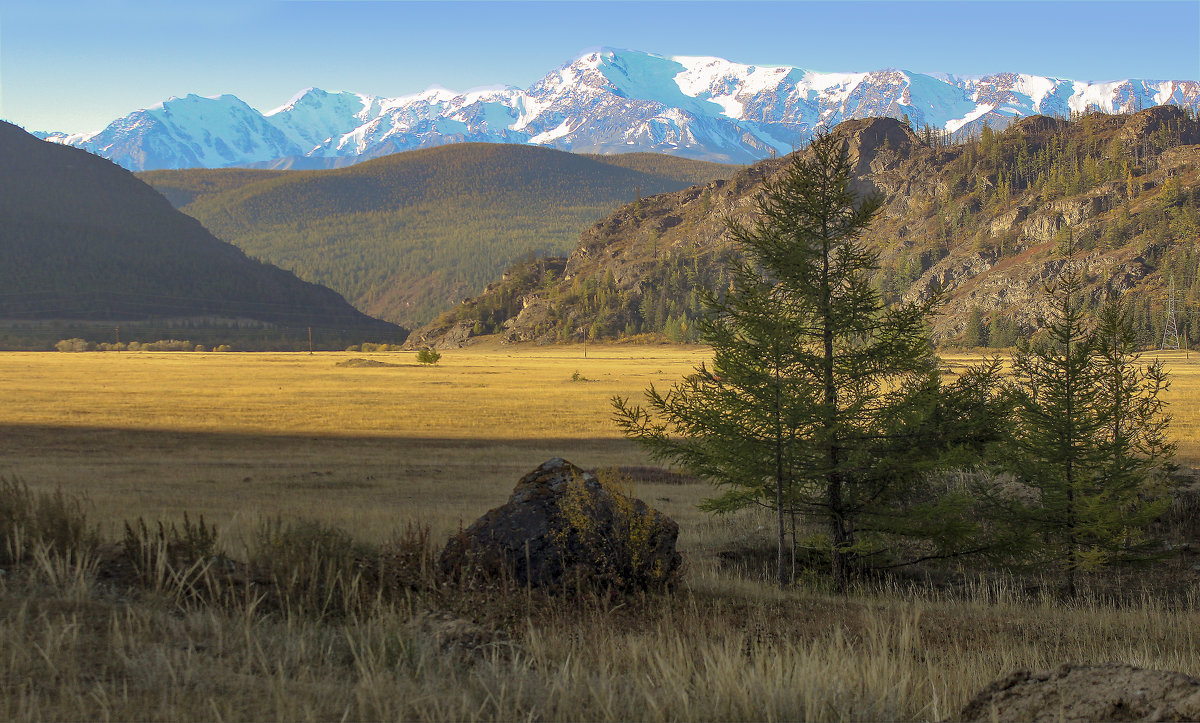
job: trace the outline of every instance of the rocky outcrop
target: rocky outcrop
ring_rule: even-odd
[[[1028,217],[1029,209],[1027,206],[1017,206],[1017,207],[1000,215],[989,224],[989,230],[991,234],[998,235],[1012,230],[1016,224],[1023,222]]]
[[[1019,671],[991,684],[976,695],[960,713],[957,720],[987,722],[1061,721],[1065,723],[1092,721],[1200,721],[1200,681],[1182,673],[1141,669],[1129,665],[1111,665],[1093,666],[1064,665],[1055,670],[1038,672]]]
[[[848,156],[855,176],[865,176],[897,167],[902,160],[909,158],[922,143],[911,130],[895,118],[866,118],[847,121],[837,126],[835,133],[846,138]]]
[[[451,576],[478,575],[488,579],[507,579],[518,585],[555,590],[581,584],[644,589],[666,585],[674,579],[682,560],[675,547],[679,527],[673,520],[588,473],[560,458],[553,458],[528,473],[517,484],[507,503],[488,512],[464,531],[450,539],[440,558],[441,569]]]
[[[1171,130],[1173,125],[1176,129],[1184,129],[1179,140],[1184,144],[1200,143],[1200,133],[1192,124],[1188,123],[1188,113],[1182,109],[1172,106],[1156,106],[1127,117],[1118,137],[1124,142],[1130,144],[1141,142],[1161,130]]]
[[[469,322],[456,322],[446,327],[440,328],[425,328],[418,334],[411,334],[402,347],[406,350],[414,350],[423,348],[444,349],[454,349],[466,346],[473,335],[473,324]]]
[[[551,312],[551,305],[549,300],[536,295],[529,295],[522,298],[522,309],[517,316],[505,321],[502,336],[503,341],[510,343],[514,342],[533,341],[540,339],[539,332],[545,327]]]

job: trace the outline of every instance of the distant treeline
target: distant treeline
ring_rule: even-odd
[[[210,347],[184,340],[162,340],[146,343],[137,342],[103,343],[90,342],[79,338],[59,340],[55,345],[56,350],[62,352],[123,351],[146,351],[227,352],[232,351],[232,347],[226,344]]]
[[[0,350],[24,351],[143,350],[194,350],[198,345],[210,350],[223,346],[236,351],[273,351],[342,350],[352,344],[362,344],[364,337],[373,340],[369,343],[398,345],[403,343],[407,333],[373,335],[361,329],[311,326],[311,348],[310,343],[310,327],[249,324],[239,326],[237,320],[228,320],[223,324],[211,321],[166,323],[162,320],[143,322],[123,322],[118,325],[74,321],[0,322]],[[65,341],[72,342],[71,348],[61,349],[58,345]]]

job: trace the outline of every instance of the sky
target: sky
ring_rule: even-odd
[[[718,0],[517,2],[358,0],[0,0],[0,117],[32,131],[93,132],[124,115],[175,96],[232,94],[266,112],[308,87],[395,97],[437,86],[458,90],[499,85],[525,87],[589,49],[605,46],[669,55],[707,55],[747,64],[794,66],[819,71],[863,71],[887,68],[972,75],[1009,71],[1083,80],[1136,78],[1200,80],[1200,4],[1197,0],[1129,1],[1081,0],[1037,2],[950,0],[930,1]]]

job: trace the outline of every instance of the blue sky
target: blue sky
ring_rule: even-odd
[[[233,93],[260,110],[270,110],[307,86],[391,96],[405,95],[436,85],[458,90],[501,83],[525,87],[586,49],[604,45],[671,55],[711,55],[749,64],[790,65],[822,71],[863,71],[889,67],[968,74],[1015,71],[1083,80],[1127,78],[1200,79],[1200,2],[1189,0],[1158,2],[1089,1],[1049,2],[896,1],[888,2],[760,1],[572,2],[408,2],[389,0],[0,0],[0,117],[32,130],[95,131],[117,117],[176,95]]]

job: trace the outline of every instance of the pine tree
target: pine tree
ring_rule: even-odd
[[[749,227],[730,222],[729,231],[745,255],[731,263],[732,288],[721,298],[704,294],[707,316],[699,322],[701,338],[714,349],[711,369],[704,364],[664,394],[652,387],[645,393],[649,409],[615,398],[616,421],[627,436],[645,445],[656,458],[673,461],[722,487],[725,493],[706,502],[707,509],[721,513],[759,504],[776,512],[777,578],[785,584],[786,519],[797,512],[824,525],[834,585],[842,590],[858,557],[887,553],[887,534],[935,535],[946,530],[953,513],[941,500],[925,501],[924,513],[911,517],[900,513],[900,507],[922,497],[912,490],[925,479],[938,450],[964,446],[965,437],[950,441],[950,436],[976,432],[976,425],[949,422],[964,415],[948,406],[979,404],[978,389],[986,397],[996,369],[967,376],[957,393],[942,394],[926,326],[934,300],[885,308],[869,279],[878,258],[859,241],[880,205],[878,198],[860,198],[850,189],[851,171],[844,143],[833,135],[816,139],[758,198],[758,219]],[[963,540],[962,528],[950,536]]]

